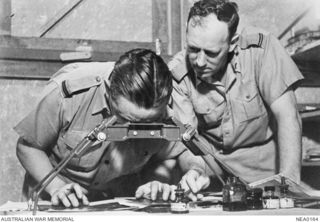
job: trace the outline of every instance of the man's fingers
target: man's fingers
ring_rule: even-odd
[[[186,173],[187,174],[183,176],[182,180],[182,184],[181,184],[184,189],[188,190],[190,189],[193,193],[197,193],[200,190],[196,182],[199,176],[199,173],[193,170],[190,170],[190,171]]]
[[[188,198],[192,200],[193,201],[197,201],[198,199],[196,194],[192,193],[191,192],[188,196]]]
[[[167,201],[169,197],[171,190],[169,184],[163,184],[162,187],[162,199],[165,201]]]
[[[152,182],[151,183],[151,198],[152,200],[156,200],[157,198],[157,196],[158,192],[162,192],[162,187],[161,183],[157,182],[158,181],[154,181]]]
[[[172,185],[171,186],[167,184],[156,181],[153,181],[139,187],[136,191],[135,196],[136,198],[140,198],[143,197],[148,199],[155,200],[158,198],[161,198],[166,201],[170,198],[171,200],[175,200],[175,191],[176,186]]]
[[[136,190],[135,195],[136,198],[141,198],[143,195],[144,194],[143,189],[144,189],[143,186],[141,186]]]
[[[79,184],[76,184],[76,183],[72,185],[72,187],[78,199],[82,199],[83,195],[83,193],[82,189]]]
[[[77,198],[75,193],[72,193],[68,195],[67,198],[68,198],[70,203],[71,203],[71,207],[78,207],[79,206],[79,202],[78,198]]]
[[[86,195],[83,194],[82,199],[82,204],[85,205],[89,205],[89,201]]]
[[[190,170],[189,172],[185,174],[180,182],[182,188],[186,190],[184,191],[190,191],[189,195],[188,193],[188,199],[189,197],[192,201],[196,201],[198,199],[198,195],[197,194],[200,190],[208,187],[210,183],[210,180],[208,176],[200,174],[200,173],[194,170]]]
[[[54,192],[51,198],[51,203],[54,207],[55,206],[59,205],[59,201],[60,202],[57,194],[59,193],[55,192]]]
[[[175,191],[177,188],[175,185],[171,185],[170,187],[171,195],[170,193],[170,198],[173,202],[176,198]]]
[[[137,190],[135,194],[136,199],[137,198],[141,198],[143,197],[149,199],[150,199],[151,195],[151,183],[147,183],[147,184],[140,186]]]
[[[136,190],[135,195],[135,197],[138,199],[142,197],[144,193],[143,194],[143,189],[141,186]]]
[[[59,199],[65,207],[69,207],[71,206],[71,202],[70,204],[69,200],[66,195],[64,191],[60,191],[57,196],[58,196]]]
[[[199,191],[196,181],[195,182],[194,178],[186,178],[185,184],[186,183],[188,188],[193,192],[191,193],[197,193]],[[184,188],[187,190],[189,189]]]
[[[210,181],[209,177],[205,175],[201,175],[196,181],[196,186],[198,187],[199,191],[208,187],[210,183]]]
[[[60,201],[65,207],[77,207],[80,205],[79,200],[81,200],[84,205],[88,205],[89,203],[88,199],[85,195],[86,190],[82,188],[79,184],[75,183],[69,183],[71,184],[67,184],[52,194],[51,201],[53,205],[60,205]]]
[[[197,199],[198,200],[202,200],[204,197],[204,195],[202,194],[197,193],[199,194],[196,195]]]

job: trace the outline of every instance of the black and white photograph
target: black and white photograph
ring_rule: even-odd
[[[320,0],[0,0],[0,222],[41,221],[98,221],[126,219],[144,221],[176,220],[269,221],[320,222]]]

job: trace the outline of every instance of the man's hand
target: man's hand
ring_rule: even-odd
[[[176,197],[175,194],[175,190],[178,188],[174,185],[170,185],[156,181],[154,181],[145,184],[139,187],[136,192],[135,197],[138,198],[144,198],[148,199],[155,200],[160,196],[161,196],[163,200],[167,201],[169,199],[174,201]],[[207,188],[210,184],[210,180],[208,176],[201,173],[195,170],[189,170],[182,178],[180,182],[182,187],[185,191],[189,193],[188,196],[192,201],[196,201],[196,200],[201,198],[202,195],[196,194],[203,189]]]
[[[66,207],[78,207],[80,204],[79,200],[80,201],[81,201],[83,205],[87,205],[90,203],[89,202],[85,194],[87,194],[87,191],[80,186],[79,184],[75,183],[70,183],[54,191],[51,195],[51,204],[57,206],[60,202]]]
[[[203,189],[207,188],[210,184],[210,181],[209,176],[206,175],[199,172],[195,170],[189,170],[182,178],[180,182],[181,185],[184,190],[189,193],[188,196],[192,201],[197,201],[197,199],[201,199],[202,198],[202,194],[196,194]]]
[[[154,201],[155,200],[160,196],[165,201],[167,201],[170,197],[170,200],[174,201],[176,197],[175,198],[175,194],[174,190],[176,189],[176,186],[167,184],[166,183],[162,183],[158,181],[151,181],[153,182],[149,182],[139,187],[136,192],[135,195],[136,198],[143,198],[150,199]]]

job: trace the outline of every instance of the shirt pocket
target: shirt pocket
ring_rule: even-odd
[[[210,128],[210,127],[215,125],[220,122],[221,119],[225,108],[225,102],[222,96],[220,95],[214,95],[219,97],[217,98],[210,98],[211,94],[207,94],[209,95],[202,95],[195,99],[194,99],[193,103],[195,112],[197,115],[199,119],[198,119],[200,124],[204,124],[205,126]]]
[[[239,122],[242,122],[252,120],[258,118],[266,113],[262,99],[260,95],[256,86],[253,81],[250,81],[244,84],[243,84],[238,93],[234,102],[234,107],[233,107],[236,118]]]
[[[102,156],[104,151],[104,149],[102,149],[102,144],[104,143],[96,141],[98,142],[93,143],[93,145],[88,148],[72,158],[68,164],[69,168],[74,170],[89,171],[97,167]],[[63,136],[59,139],[59,148],[61,152],[65,156],[75,149],[80,143],[89,133],[89,131],[84,131],[70,130]]]

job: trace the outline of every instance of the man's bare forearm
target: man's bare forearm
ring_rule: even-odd
[[[301,167],[302,144],[301,133],[301,121],[297,113],[296,116],[289,117],[281,119],[278,123],[278,140],[279,146],[280,168],[280,172],[288,176],[297,182],[299,182],[301,177],[300,173]]]
[[[35,148],[28,145],[20,138],[17,144],[17,156],[23,166],[26,170],[35,180],[39,182],[43,178],[53,169],[53,167],[48,157],[44,151]],[[58,177],[57,177],[47,186],[46,190],[50,195],[57,189],[67,184]]]

